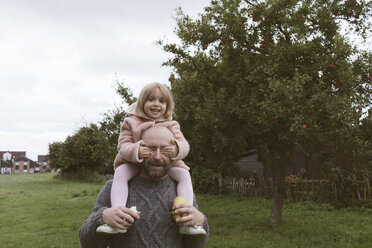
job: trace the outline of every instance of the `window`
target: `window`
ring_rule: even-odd
[[[14,165],[18,166],[17,165],[19,166],[19,161],[14,163],[16,164]]]
[[[34,173],[34,168],[32,166],[29,171],[30,173]]]

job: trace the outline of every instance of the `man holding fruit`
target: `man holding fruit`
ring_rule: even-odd
[[[136,206],[135,208],[119,207],[111,207],[110,202],[110,192],[112,184],[112,180],[108,181],[101,190],[99,194],[91,215],[83,224],[79,231],[80,241],[83,248],[106,248],[108,244],[111,248],[132,247],[154,247],[191,248],[203,247],[206,245],[209,235],[209,228],[206,216],[198,210],[195,198],[193,204],[185,203],[184,199],[177,197],[176,184],[167,174],[172,164],[170,158],[161,153],[163,147],[170,146],[174,137],[172,132],[165,127],[159,126],[155,126],[145,131],[142,138],[145,143],[151,150],[151,156],[142,163],[142,170],[136,177],[132,179],[129,185],[129,194],[127,206]],[[202,226],[207,231],[206,235],[181,235],[178,231],[178,226]],[[126,233],[111,235],[103,235],[96,233],[96,227],[105,224],[125,230]]]

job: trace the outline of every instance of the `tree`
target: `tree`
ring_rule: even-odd
[[[117,146],[121,123],[122,123],[127,113],[125,111],[122,106],[117,106],[116,108],[107,112],[102,116],[104,116],[103,120],[99,122],[100,129],[104,134],[107,144],[108,142],[109,149],[107,153],[107,161],[111,165],[107,167],[106,173],[113,173],[113,162],[117,154]],[[116,79],[116,91],[122,98],[124,104],[130,105],[134,103],[136,99],[130,89],[124,85],[124,83]]]
[[[101,172],[107,165],[107,155],[108,145],[103,134],[95,124],[90,124],[89,126],[81,127],[73,136],[68,136],[64,142],[55,142],[49,145],[49,156],[51,167],[61,170],[61,175],[79,175],[80,179],[84,179],[85,176]]]
[[[107,166],[106,164],[107,170],[104,172],[108,174],[113,174],[113,162],[117,154],[117,144],[120,130],[120,126],[126,114],[122,107],[118,107],[103,114],[104,117],[103,120],[99,122],[100,126],[100,130],[102,131],[109,148],[106,155],[107,159]]]
[[[103,114],[104,118],[98,125],[92,123],[79,129],[75,134],[68,136],[64,142],[56,142],[49,144],[49,156],[51,167],[61,170],[61,174],[78,179],[85,179],[96,173],[101,174],[113,173],[113,162],[117,153],[117,143],[121,124],[126,114],[122,107],[117,107]],[[124,102],[128,104],[133,104],[136,100],[129,88],[125,87],[124,83],[120,82],[116,79],[116,92],[122,97]]]
[[[341,31],[345,26],[356,36],[365,39],[370,26],[371,3],[365,1],[345,0],[300,1],[296,0],[281,1],[277,0],[261,1],[220,0],[212,2],[197,19],[193,20],[179,9],[176,18],[177,25],[176,32],[181,44],[159,42],[163,49],[174,56],[163,64],[174,67],[174,73],[170,78],[172,89],[176,102],[176,112],[186,137],[192,146],[191,159],[193,164],[202,164],[222,173],[249,148],[258,148],[261,154],[268,154],[275,173],[275,192],[270,222],[274,225],[280,223],[284,196],[284,182],[285,170],[296,143],[300,143],[309,154],[329,159],[331,155],[339,152],[343,144],[347,141],[363,115],[363,109],[371,107],[371,52],[356,48]]]
[[[372,142],[372,109],[369,109],[368,114],[365,118],[362,119],[358,134],[355,138],[355,142],[357,142],[360,146],[362,148],[354,151],[353,152],[357,158],[362,158],[362,162],[360,163],[362,167],[362,173],[364,177],[368,177],[371,178],[372,176]]]
[[[63,142],[54,142],[49,144],[49,149],[48,156],[51,169],[52,168],[53,168],[57,169],[62,167],[65,163],[63,160],[64,157],[63,156],[62,152],[63,146]]]

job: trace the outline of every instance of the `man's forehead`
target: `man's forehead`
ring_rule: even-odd
[[[157,128],[159,129],[148,130],[145,134],[143,138],[143,139],[146,144],[146,146],[165,146],[170,145],[173,138],[173,134],[171,133],[169,129],[161,129]]]

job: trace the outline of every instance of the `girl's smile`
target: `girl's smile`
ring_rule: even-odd
[[[160,119],[158,118],[164,117],[164,115],[166,111],[167,105],[165,101],[164,97],[159,89],[156,88],[154,92],[149,96],[144,105],[144,111],[147,116],[153,119]]]

